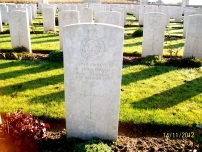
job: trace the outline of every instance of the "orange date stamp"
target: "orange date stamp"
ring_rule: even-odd
[[[181,139],[190,138],[194,138],[194,132],[164,132],[163,134],[163,138],[166,138],[169,139],[167,138],[172,139]]]

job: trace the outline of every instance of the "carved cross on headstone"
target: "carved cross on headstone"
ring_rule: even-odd
[[[94,98],[99,97],[103,98],[105,96],[101,95],[93,94],[92,91],[94,83],[92,82],[90,82],[90,84],[83,83],[86,85],[82,87],[84,87],[84,92],[83,90],[84,94],[80,94],[80,96],[87,97],[91,98],[90,99],[90,100],[89,103],[90,101],[89,107],[90,105],[90,111],[89,116],[91,120],[92,116],[92,103]]]
[[[150,38],[147,38],[148,41],[149,39],[150,45],[152,43],[151,47],[150,47],[153,53],[154,51],[155,53],[155,47],[157,42],[158,44],[159,40],[157,39],[155,39],[155,34],[152,34],[154,35]]]
[[[18,42],[18,44],[21,46],[22,45],[21,42],[21,38],[24,37],[20,32],[19,30],[18,33],[15,37],[19,38],[18,39],[19,44]]]

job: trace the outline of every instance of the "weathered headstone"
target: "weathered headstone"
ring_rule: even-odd
[[[30,33],[28,17],[28,13],[26,11],[22,11],[16,10],[9,13],[9,26],[11,38],[12,48],[14,48],[23,46],[28,49],[30,53],[32,52],[31,48]]]
[[[107,11],[103,12],[100,12],[99,17],[99,23],[113,24],[114,25],[121,26],[121,14],[120,12],[112,11]]]
[[[94,14],[94,22],[96,22],[97,23],[99,19],[99,13],[103,11],[105,11],[105,7],[103,6],[94,6],[94,10],[93,8]]]
[[[89,139],[95,137],[102,139],[112,140],[116,140],[118,135],[118,127],[120,94],[122,61],[124,33],[124,29],[121,27],[97,23],[98,24],[91,23],[87,24],[78,24],[66,26],[64,28],[64,42],[63,46],[64,50],[64,73],[65,91],[66,113],[66,119],[67,137],[78,137],[84,139]]]
[[[175,14],[174,21],[180,23],[182,19],[182,7],[174,7],[175,9],[174,8]]]
[[[1,6],[1,12],[2,22],[4,23],[8,23],[9,18],[8,13],[8,7],[6,6]]]
[[[146,13],[144,17],[144,21],[143,36],[142,53],[142,57],[144,57],[150,55],[158,55],[162,56],[163,54],[164,36],[166,20],[166,14],[160,13]]]
[[[139,25],[144,25],[144,15],[146,11],[146,5],[141,5],[139,9]]]
[[[55,8],[53,7],[46,7],[48,8],[43,8],[43,24],[44,30],[45,32],[51,30],[55,32]]]
[[[148,5],[148,0],[140,0],[140,5]]]
[[[3,29],[1,16],[1,9],[0,11],[0,32],[3,32]]]
[[[92,23],[93,9],[91,8],[83,8],[80,14],[80,23]]]
[[[29,6],[25,6],[23,7],[27,8],[28,16],[29,20],[29,24],[32,24],[32,10],[31,6],[27,5]]]
[[[186,38],[185,42],[184,53],[183,57],[189,57],[193,56],[198,58],[201,59],[202,59],[202,15],[200,14],[196,14],[198,15],[190,15],[188,18],[188,24],[186,34]]]
[[[120,26],[124,27],[125,21],[125,9],[123,8],[118,7],[114,7],[113,6],[112,11],[116,11],[121,13],[121,21]]]
[[[197,12],[189,11],[185,11],[184,14],[183,28],[183,37],[187,36],[186,35],[186,31],[188,24],[188,19],[189,15],[197,14],[195,13]]]
[[[62,10],[64,11],[60,11],[58,14],[59,24],[59,33],[60,45],[60,49],[63,50],[63,27],[67,25],[79,23],[79,13],[78,11],[74,11],[73,9],[73,11],[69,10],[70,11],[66,10]]]

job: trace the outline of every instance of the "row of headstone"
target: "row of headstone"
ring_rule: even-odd
[[[1,5],[0,6],[1,14],[2,22],[5,23],[9,23],[9,13],[13,11],[14,10],[20,10],[27,11],[28,13],[29,23],[32,24],[32,19],[36,17],[37,13],[37,8],[36,4],[3,4]]]
[[[169,24],[170,18],[174,18],[175,22],[181,22],[182,18],[182,12],[183,8],[182,7],[170,6],[165,6],[149,5],[136,5],[134,8],[134,15],[139,22],[139,25],[144,25],[144,14],[147,13],[154,12],[163,13],[167,15],[167,17],[166,15],[167,20],[165,25],[168,26]]]
[[[164,34],[165,30],[166,14],[160,13],[145,13],[144,16],[143,40],[142,47],[142,57],[144,57],[150,55],[158,55],[162,56],[163,54]],[[195,12],[187,12],[186,14],[186,18],[188,18],[185,24],[186,26],[186,36],[184,48],[183,57],[189,57],[193,56],[202,59],[202,15],[200,14],[195,14]],[[194,15],[189,15],[192,14]]]

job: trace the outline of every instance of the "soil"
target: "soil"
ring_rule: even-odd
[[[135,152],[158,152],[162,151],[167,152],[178,152],[176,151],[184,152],[199,151],[198,145],[194,145],[192,138],[181,138],[183,137],[174,138],[170,136],[169,138],[164,138],[165,133],[188,133],[194,130],[188,127],[170,126],[160,126],[140,124],[136,125],[132,124],[119,124],[117,143],[119,143],[115,145],[108,141],[104,142],[111,146],[112,151]],[[60,121],[54,122],[53,119],[50,123],[51,129],[47,133],[47,137],[43,139],[28,142],[22,139],[15,140],[6,136],[0,136],[0,152],[62,152],[64,151],[69,152],[73,152],[73,146],[80,143],[84,143],[85,141],[78,139],[67,141],[66,138],[65,121]]]
[[[119,124],[118,136],[117,141],[118,144],[115,145],[109,142],[107,144],[111,145],[112,151],[118,151],[137,152],[141,151],[142,152],[147,152],[145,151],[154,152],[160,151],[171,152],[180,151],[184,152],[199,151],[199,146],[194,144],[193,138],[189,138],[185,136],[183,137],[176,137],[176,135],[183,134],[192,133],[193,129],[188,127],[172,126],[160,126],[144,124],[140,124],[136,125],[132,124]],[[50,124],[51,128],[47,133],[47,137],[43,139],[30,141],[28,142],[23,139],[19,139],[17,140],[6,135],[1,134],[1,129],[0,132],[0,152],[54,152],[73,151],[72,146],[74,144],[85,142],[79,139],[75,139],[74,142],[70,141],[68,142],[66,139],[65,120],[61,121],[46,121]],[[136,64],[140,58],[139,56],[131,55],[124,55],[123,60],[123,64]],[[32,60],[47,60],[48,54],[37,53],[33,53]],[[0,52],[0,58],[4,59],[4,54]],[[164,137],[169,134],[169,137]]]

